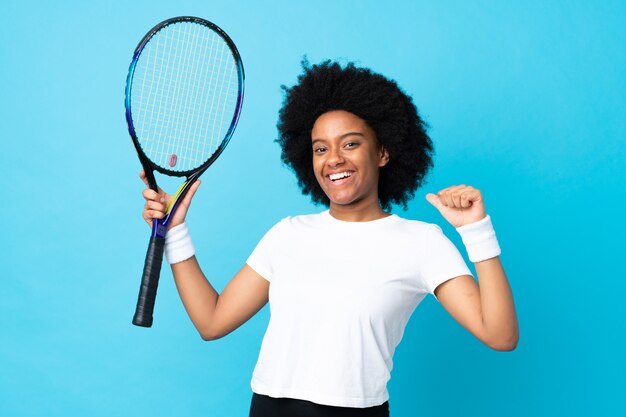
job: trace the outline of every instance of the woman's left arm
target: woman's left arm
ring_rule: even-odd
[[[495,350],[508,351],[515,349],[519,339],[519,330],[512,292],[499,257],[499,248],[494,238],[485,246],[485,237],[490,233],[483,226],[482,230],[473,230],[472,233],[482,233],[477,240],[483,243],[466,242],[470,258],[474,263],[478,279],[478,283],[470,276],[461,276],[447,281],[436,287],[435,294],[440,302],[453,318],[485,344]],[[483,198],[480,190],[464,185],[445,188],[437,194],[427,194],[426,199],[439,210],[444,218],[460,231],[466,229],[461,226],[487,222]],[[489,255],[495,251],[496,256]],[[469,248],[468,243],[474,247]]]

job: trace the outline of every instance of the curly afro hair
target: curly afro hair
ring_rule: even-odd
[[[399,88],[396,82],[365,68],[358,68],[352,63],[342,66],[330,60],[311,66],[305,58],[302,62],[303,73],[299,75],[297,84],[292,87],[281,86],[285,95],[277,125],[279,136],[277,140],[282,149],[281,160],[294,171],[303,194],[310,194],[314,203],[329,206],[330,201],[318,183],[313,170],[311,136],[312,127],[319,116],[334,109],[347,111],[365,120],[375,133],[379,144],[385,148],[389,155],[389,163],[380,170],[378,189],[379,203],[384,210],[389,210],[392,204],[402,205],[406,209],[407,203],[422,184],[425,176],[432,166],[433,144],[426,132],[427,125],[421,118],[411,98]]]

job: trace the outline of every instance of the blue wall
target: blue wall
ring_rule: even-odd
[[[267,308],[227,338],[209,343],[202,342],[185,314],[167,267],[162,275],[154,327],[148,331],[130,325],[149,232],[140,216],[143,203],[136,159],[124,120],[123,91],[132,51],[143,34],[157,22],[175,15],[198,15],[220,24],[238,44],[247,74],[244,111],[233,140],[219,161],[207,172],[188,219],[203,269],[219,290],[240,267],[262,234],[282,216],[320,211],[298,191],[293,175],[280,164],[275,125],[281,98],[280,84],[294,84],[304,53],[313,63],[328,58],[351,60],[392,77],[411,94],[429,125],[436,148],[435,168],[406,211],[396,210],[399,215],[439,224],[461,250],[460,238],[423,196],[449,186],[466,182],[482,190],[503,250],[502,258],[514,293],[522,336],[517,350],[506,353],[491,351],[455,322],[431,296],[414,313],[397,353],[390,387],[392,416],[460,416],[617,415],[626,411],[620,399],[624,386],[625,275],[617,257],[623,253],[626,150],[626,6],[625,2],[534,1],[260,2],[194,1],[1,2],[0,48],[2,173],[0,183],[5,198],[0,223],[0,333],[0,414],[8,416],[138,415],[163,416],[246,416],[251,395],[249,381],[268,318]]]

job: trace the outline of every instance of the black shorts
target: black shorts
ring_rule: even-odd
[[[386,402],[378,406],[363,408],[339,407],[322,405],[303,400],[284,398],[275,398],[254,393],[252,399],[249,417],[389,417],[389,404]]]

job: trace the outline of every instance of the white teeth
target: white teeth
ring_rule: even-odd
[[[351,173],[349,172],[342,172],[340,173],[330,174],[329,177],[332,181],[336,180],[351,176]]]

